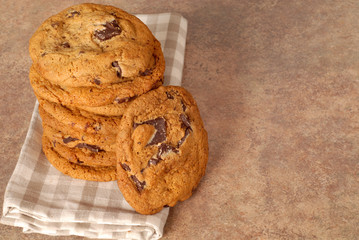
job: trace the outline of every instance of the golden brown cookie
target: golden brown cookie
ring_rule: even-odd
[[[40,106],[39,110],[43,119],[43,127],[44,131],[46,130],[48,137],[53,141],[60,142],[67,147],[72,148],[79,144],[88,144],[105,151],[110,152],[115,152],[115,147],[116,135],[87,134],[82,132],[76,131],[59,122],[55,119],[50,116],[45,112],[44,112]]]
[[[80,141],[76,138],[70,136],[64,137],[62,133],[52,128],[47,125],[43,125],[43,134],[52,142],[54,150],[60,155],[64,158],[71,162],[76,163],[80,165],[95,166],[116,166],[116,156],[115,152],[110,152],[106,151],[99,146]],[[69,147],[70,143],[74,147]]]
[[[100,109],[104,107],[102,111],[103,115],[107,115],[106,110],[110,114],[114,111],[109,109],[108,105],[115,105],[111,108],[121,109],[120,113],[117,109],[117,115],[122,115],[128,104],[127,103],[138,96],[152,89],[159,87],[163,82],[161,78],[159,81],[154,83],[144,77],[140,86],[136,86],[130,81],[119,84],[114,84],[102,87],[98,86],[84,87],[70,87],[54,84],[44,78],[37,73],[33,66],[31,66],[29,76],[30,82],[37,95],[49,101],[72,107],[85,107],[92,112],[91,109]]]
[[[54,148],[50,140],[43,134],[42,140],[43,150],[46,156],[48,161],[58,170],[63,173],[74,178],[92,181],[101,181],[103,182],[108,181],[112,181],[116,179],[116,167],[112,166],[98,167],[86,166],[71,162],[61,156]]]
[[[165,206],[173,206],[179,201],[183,201],[190,197],[204,174],[208,157],[208,141],[201,117],[195,101],[189,92],[180,87],[170,86],[166,87],[162,86],[135,99],[130,105],[123,116],[117,139],[117,155],[118,161],[117,170],[119,187],[125,198],[136,211],[142,214],[152,214],[158,212]]]
[[[108,135],[112,135],[116,134],[118,128],[122,117],[106,117],[88,113],[74,108],[72,109],[65,107],[60,104],[52,103],[48,101],[38,98],[40,107],[39,106],[40,115],[44,111],[50,115],[59,122],[60,122],[76,131],[92,134]],[[44,116],[43,120],[46,118]]]
[[[98,86],[108,86],[112,84],[130,82],[130,88],[137,89],[142,88],[144,84],[148,85],[159,82],[163,75],[165,66],[164,59],[159,43],[145,24],[136,17],[116,7],[94,4],[80,4],[68,8],[46,20],[37,30],[30,40],[29,51],[35,69],[46,79],[57,85],[71,87]]]

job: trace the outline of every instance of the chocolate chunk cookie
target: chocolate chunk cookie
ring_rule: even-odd
[[[141,88],[144,82],[148,85],[159,82],[163,75],[165,66],[164,59],[159,43],[152,34],[146,25],[134,16],[116,7],[93,4],[80,4],[66,9],[48,19],[39,27],[30,40],[29,50],[35,70],[47,80],[57,85],[69,87],[109,86],[116,83],[123,83],[134,88]]]
[[[67,160],[81,165],[94,166],[116,166],[116,156],[115,152],[106,151],[102,148],[100,146],[84,142],[77,138],[69,136],[63,137],[62,138],[63,134],[50,127],[46,125],[43,125],[43,134],[52,142],[54,150],[60,155]],[[68,147],[71,143],[72,147]]]
[[[182,88],[172,86],[166,87],[162,86],[135,99],[130,105],[123,116],[117,139],[117,165],[118,185],[124,196],[131,206],[138,212],[142,214],[152,214],[158,212],[165,206],[173,206],[179,201],[183,201],[190,197],[204,174],[208,157],[208,144],[207,135],[195,101],[188,91]]]
[[[55,168],[61,172],[74,178],[92,181],[112,181],[116,179],[116,167],[112,166],[88,166],[81,164],[76,163],[69,161],[58,153],[55,149],[52,142],[43,134],[42,141],[43,150],[48,160]]]
[[[49,102],[40,98],[38,98],[40,106],[40,114],[46,122],[46,116],[41,115],[42,112],[45,112],[50,115],[59,122],[60,122],[76,131],[92,134],[111,135],[115,135],[121,120],[121,117],[108,117],[91,114],[79,110],[74,108],[73,109],[64,107],[60,104],[57,104]]]

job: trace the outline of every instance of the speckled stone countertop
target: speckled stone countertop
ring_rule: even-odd
[[[164,239],[358,239],[359,231],[359,1],[276,1],[244,1],[232,0],[218,1],[163,0],[157,1],[95,1],[120,7],[132,13],[178,12],[189,20],[183,84],[196,98],[209,136],[210,155],[206,174],[198,189],[190,199],[172,208],[165,229]],[[0,148],[0,202],[2,206],[5,188],[14,168],[27,131],[35,100],[28,78],[28,71],[31,63],[28,52],[28,41],[35,30],[47,17],[79,1],[59,1],[32,0],[14,1],[4,0],[0,6],[0,57],[1,105],[0,126],[2,134]],[[0,239],[12,240],[25,239],[57,240],[84,239],[80,237],[53,237],[36,234],[23,234],[19,228],[0,225]]]

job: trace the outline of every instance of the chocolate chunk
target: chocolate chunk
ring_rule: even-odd
[[[174,99],[174,97],[168,92],[166,92],[167,98],[170,99]]]
[[[152,71],[151,69],[146,69],[146,70],[142,72],[142,71],[139,72],[140,76],[146,76],[151,75]]]
[[[70,142],[79,140],[80,139],[69,137],[63,139],[63,143],[67,144],[68,143]]]
[[[85,148],[93,152],[100,152],[105,150],[102,150],[99,146],[87,144],[85,143],[80,143],[78,144],[74,147],[81,148]]]
[[[180,115],[180,119],[182,122],[181,127],[184,128],[185,128],[185,132],[184,136],[180,139],[177,145],[178,148],[182,145],[188,136],[190,132],[191,130],[192,132],[192,130],[189,118],[188,117],[186,114],[182,114]]]
[[[148,166],[153,165],[157,165],[160,160],[163,160],[161,159],[151,158],[148,162]]]
[[[106,28],[102,30],[97,30],[94,32],[94,36],[101,41],[104,41],[110,39],[115,36],[121,34],[122,30],[115,19],[111,22],[106,22],[103,26]]]
[[[77,160],[78,165],[79,164],[83,164],[84,162],[78,159]]]
[[[172,146],[165,143],[162,143],[158,148],[158,152],[157,157],[159,158],[164,154],[169,152],[172,151],[177,153],[179,151],[176,148]]]
[[[70,48],[70,46],[68,42],[65,42],[60,45],[64,48]]]
[[[72,17],[76,16],[80,15],[80,12],[76,11],[72,11],[65,16],[68,18],[74,18]]]
[[[120,163],[121,167],[126,171],[131,171],[131,169],[128,165],[124,163]]]
[[[155,134],[151,140],[146,146],[155,145],[162,142],[166,140],[166,122],[164,118],[160,117],[153,120],[148,120],[150,121],[145,122],[145,124],[149,124],[154,126],[156,130]]]
[[[182,108],[184,112],[185,112],[187,108],[183,101],[181,99]]]
[[[95,78],[94,81],[95,84],[100,85],[101,83],[101,81],[99,79]]]
[[[137,188],[137,189],[140,193],[144,188],[146,184],[146,183],[144,180],[143,182],[139,181],[137,177],[134,175],[132,175],[130,176],[132,180],[135,184]]]
[[[121,103],[128,102],[133,100],[138,96],[136,95],[132,97],[118,98],[116,98],[115,101],[117,103]]]
[[[177,148],[179,148],[184,142],[188,136],[191,130],[190,128],[186,128],[184,137],[181,138],[177,145]]]
[[[177,153],[178,153],[178,149],[177,149],[174,147],[165,143],[163,143],[158,147],[158,151],[155,157],[152,157],[148,162],[147,166],[153,165],[157,165],[161,160],[164,160],[161,157],[162,155],[171,151]]]
[[[118,61],[115,61],[111,63],[112,67],[116,68],[117,74],[117,75],[120,79],[122,76],[122,71],[118,63]]]
[[[139,125],[146,124],[153,125],[156,131],[153,137],[150,141],[146,146],[154,145],[162,142],[166,140],[166,120],[162,117],[158,117],[158,118],[150,120],[140,123],[134,123],[133,126],[134,129],[138,127]]]
[[[192,130],[190,123],[190,121],[187,115],[183,114],[180,114],[180,119],[182,122],[181,127],[184,128],[188,128]]]

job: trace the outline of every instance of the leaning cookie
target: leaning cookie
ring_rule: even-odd
[[[63,157],[57,152],[55,150],[50,140],[43,134],[42,141],[43,151],[45,154],[48,161],[58,170],[64,174],[74,178],[92,181],[99,181],[103,182],[116,180],[116,167],[114,166],[95,167],[82,165],[75,163],[69,161]]]
[[[190,197],[204,174],[208,158],[208,141],[201,117],[195,101],[188,91],[180,87],[169,86],[156,89],[135,99],[128,108],[123,117],[117,138],[117,165],[118,185],[128,203],[138,212],[142,214],[153,214],[159,211],[165,206],[173,206],[179,201],[183,201]]]

